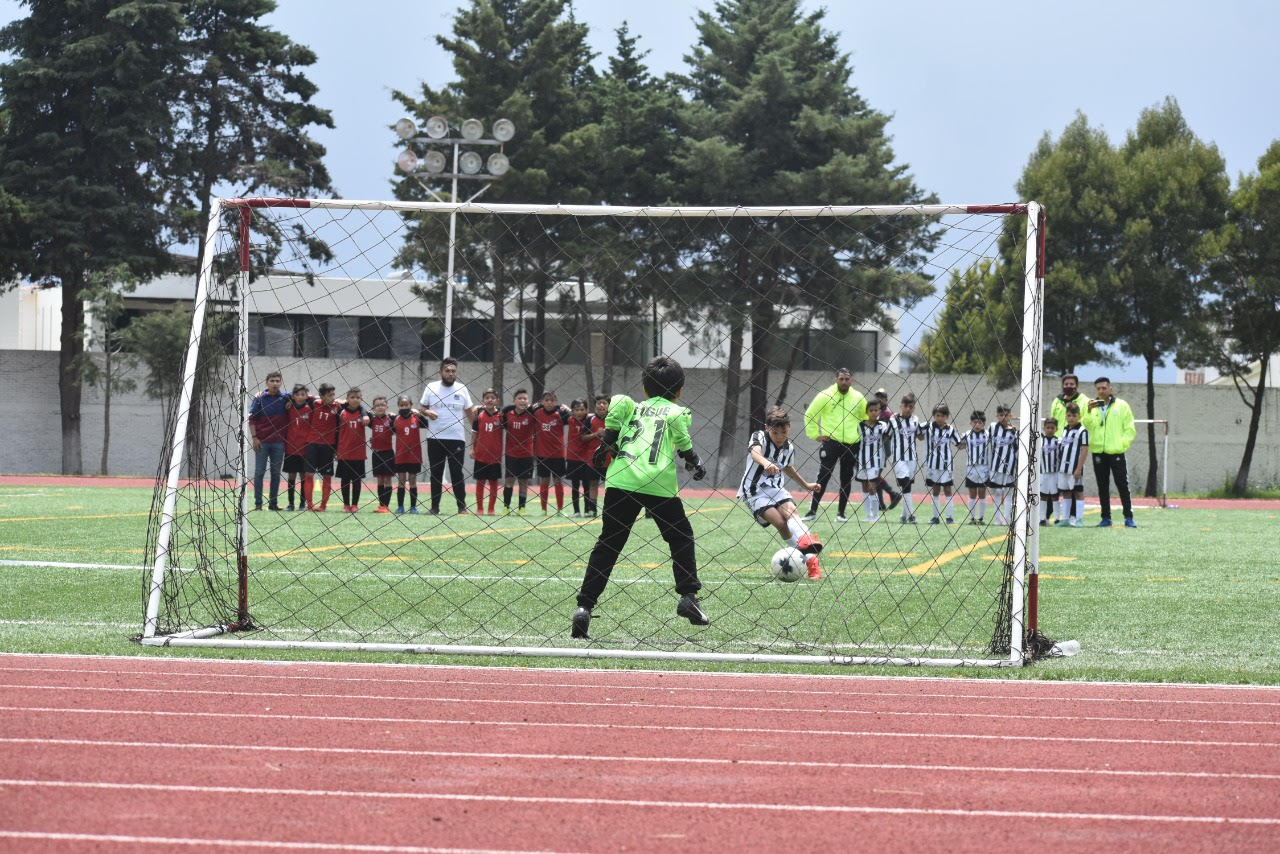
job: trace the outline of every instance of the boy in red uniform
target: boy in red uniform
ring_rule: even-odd
[[[392,494],[392,483],[395,473],[395,458],[393,446],[394,430],[394,420],[388,411],[388,402],[386,396],[378,396],[373,399],[373,413],[369,421],[371,436],[370,442],[372,454],[372,473],[376,479],[378,499],[377,513],[389,513]]]
[[[312,434],[311,417],[311,402],[316,399],[309,395],[307,386],[298,383],[293,388],[286,410],[289,419],[286,435],[283,469],[287,476],[287,495],[288,501],[285,511],[295,510],[295,485],[298,475],[302,476],[300,501],[298,506],[305,510],[311,503],[313,481],[306,460],[306,446]]]
[[[565,438],[566,430],[572,417],[568,408],[560,405],[554,392],[549,391],[543,394],[541,405],[533,411],[537,427],[534,445],[539,482],[540,502],[544,515],[548,514],[549,489],[554,482],[557,509],[557,513],[563,512],[564,500],[563,479],[566,473]]]
[[[585,516],[595,518],[597,511],[596,501],[598,492],[599,476],[592,465],[591,460],[603,434],[603,420],[594,414],[589,414],[586,401],[579,399],[571,403],[572,419],[570,423],[567,451],[567,466],[571,487],[571,495],[574,518],[581,516],[579,494],[580,486],[585,504]]]
[[[518,513],[523,515],[527,500],[529,480],[533,471],[535,421],[533,414],[528,407],[529,397],[526,389],[517,389],[513,397],[513,404],[502,409],[502,423],[505,436],[505,478],[503,502],[509,513],[514,485],[519,480],[519,496]]]
[[[365,469],[367,448],[366,427],[371,420],[362,405],[362,390],[354,387],[347,392],[345,404],[338,414],[339,430],[337,453],[337,472],[340,482],[344,511],[350,513],[357,512]]]
[[[496,502],[499,482],[502,477],[503,438],[502,429],[503,415],[499,407],[499,397],[493,388],[484,390],[481,404],[472,423],[472,433],[471,454],[474,460],[473,478],[476,484],[476,514],[485,514],[483,499],[486,485],[489,489],[488,514],[493,515]]]
[[[322,477],[322,498],[319,506],[309,499],[307,506],[310,511],[323,512],[327,509],[327,501],[332,489],[332,475],[338,437],[337,413],[340,405],[336,400],[336,390],[332,384],[323,383],[318,387],[319,398],[311,401],[311,422],[312,432],[306,451],[308,469]]]
[[[418,494],[416,478],[422,467],[423,451],[421,428],[427,425],[429,416],[412,410],[412,400],[406,396],[401,396],[398,400],[398,414],[393,423],[395,438],[395,467],[398,478],[396,514],[404,514],[405,485],[408,480],[411,504],[409,514],[418,514],[417,503]]]

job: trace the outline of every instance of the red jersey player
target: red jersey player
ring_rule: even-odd
[[[502,409],[502,421],[505,438],[505,480],[503,501],[506,511],[510,511],[513,487],[519,480],[519,498],[518,511],[522,516],[526,505],[529,480],[533,472],[534,442],[535,423],[532,411],[528,408],[529,396],[526,389],[517,389],[513,397],[513,404]]]
[[[311,504],[312,479],[308,472],[306,449],[312,434],[311,417],[312,413],[311,402],[316,399],[309,395],[307,386],[298,384],[293,387],[290,400],[286,407],[288,418],[283,469],[287,476],[288,503],[285,509],[292,512],[295,508],[295,492],[297,476],[302,475],[301,492],[298,506],[304,510]]]
[[[475,418],[472,424],[472,435],[471,454],[474,460],[473,476],[476,483],[476,514],[485,514],[483,497],[486,484],[489,489],[489,514],[493,515],[496,502],[499,481],[502,477],[503,439],[503,414],[499,407],[499,397],[493,388],[484,390],[481,406],[477,408]]]
[[[533,411],[537,428],[534,445],[539,480],[540,502],[544,515],[548,514],[548,498],[550,486],[554,483],[557,507],[557,512],[563,512],[564,499],[563,480],[566,470],[565,447],[566,429],[571,418],[569,408],[559,405],[555,392],[547,391],[542,398],[541,405]]]
[[[336,414],[341,405],[336,400],[336,389],[331,383],[321,383],[318,389],[319,397],[311,402],[311,419],[312,433],[307,446],[307,461],[309,470],[322,476],[322,498],[319,506],[310,501],[308,508],[320,512],[325,511],[332,486],[333,465],[336,453],[338,423]]]
[[[340,480],[344,512],[353,513],[357,511],[365,469],[367,449],[366,428],[370,420],[369,416],[362,406],[362,391],[354,386],[347,392],[345,404],[338,412],[337,474]]]
[[[372,457],[372,473],[376,479],[379,503],[375,513],[389,513],[392,493],[392,483],[395,473],[395,460],[393,443],[394,435],[394,418],[388,413],[388,399],[384,396],[378,396],[373,399],[373,414],[370,418],[369,425],[371,435],[370,442]]]
[[[404,499],[407,479],[411,503],[409,514],[418,514],[417,501],[418,494],[416,478],[422,467],[423,450],[421,429],[427,425],[429,417],[434,416],[434,412],[427,410],[428,415],[412,410],[412,399],[402,395],[398,400],[398,414],[393,423],[395,438],[395,467],[398,477],[396,514],[404,514]]]
[[[571,404],[572,419],[569,426],[567,446],[567,475],[571,484],[571,496],[575,518],[581,516],[579,493],[580,487],[585,501],[585,516],[596,517],[599,475],[592,465],[592,457],[599,444],[604,430],[603,419],[588,412],[586,400],[574,400]]]

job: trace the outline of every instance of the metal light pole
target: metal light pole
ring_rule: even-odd
[[[493,181],[510,171],[510,162],[501,147],[514,136],[516,126],[509,120],[501,117],[492,124],[492,138],[484,138],[484,125],[479,119],[468,118],[455,128],[442,116],[432,116],[427,121],[421,135],[415,121],[406,117],[396,122],[395,129],[397,136],[411,146],[415,143],[433,147],[421,160],[409,146],[403,149],[395,160],[399,169],[417,180],[447,178],[451,181],[450,202],[458,203],[458,179],[488,182],[466,200],[470,202],[485,192]],[[455,285],[456,210],[450,213],[443,338],[443,357],[451,356],[453,302]],[[476,151],[462,151],[464,146],[495,146],[499,148],[484,161]],[[445,173],[446,157],[436,147],[452,147],[452,170]],[[423,184],[426,189],[439,199],[435,191]]]

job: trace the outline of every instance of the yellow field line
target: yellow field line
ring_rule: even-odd
[[[931,570],[942,566],[958,558],[965,557],[982,547],[1005,541],[1006,537],[1004,534],[979,541],[944,553],[935,557],[902,570],[897,571],[892,574],[903,574],[922,575],[926,574]]]
[[[34,517],[0,517],[0,522],[23,522],[46,521],[82,520],[91,519],[105,519],[129,517],[142,517],[151,516],[150,512],[142,513],[122,513],[95,515],[69,515],[65,514],[56,516]]]
[[[873,559],[878,558],[913,558],[918,556],[918,553],[889,552],[874,552],[852,551],[850,552],[823,552],[828,557],[859,558]]]

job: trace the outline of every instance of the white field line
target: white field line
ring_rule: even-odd
[[[1008,720],[1009,713],[1006,709],[997,713],[835,708],[800,708],[793,706],[751,706],[623,701],[608,699],[604,701],[587,701],[562,699],[540,700],[525,698],[498,698],[315,693],[284,691],[273,692],[236,690],[235,695],[240,698],[288,699],[334,701],[347,700],[376,703],[415,703],[477,705],[503,705],[593,708],[663,709],[684,712],[700,711],[771,714],[787,714],[799,712],[821,715],[877,716],[940,718],[965,718],[985,720]],[[153,697],[164,695],[215,697],[221,699],[226,698],[226,689],[195,689],[74,685],[0,684],[0,690],[8,689],[24,692],[48,691],[89,692],[111,694],[140,694]],[[1101,723],[1116,723],[1277,726],[1280,720],[1229,720],[1069,715],[1037,714],[1034,720]]]
[[[0,665],[0,672],[105,675],[113,676],[201,678],[221,680],[260,679],[281,681],[463,686],[616,691],[627,690],[672,693],[676,692],[836,697],[859,696],[1008,701],[1127,703],[1182,705],[1203,705],[1280,706],[1280,701],[1247,701],[1216,698],[1212,700],[1049,695],[988,694],[844,689],[840,690],[792,689],[698,685],[663,685],[491,680],[424,677],[416,678],[333,676],[275,672],[168,670],[110,670],[64,667],[11,667]],[[1280,687],[1262,686],[1222,686],[1190,683],[1175,685],[1155,683],[1104,683],[1128,687],[1186,689],[1249,687],[1259,691],[1280,693]],[[625,671],[566,670],[553,668],[542,671],[559,675],[569,672],[590,677],[598,673],[630,675],[649,671]],[[513,668],[446,665],[423,665],[428,668],[474,672],[490,670],[509,672]],[[1014,684],[1046,689],[1065,684],[1097,688],[1100,683],[1019,681]],[[917,680],[921,677],[852,676],[820,677],[883,682]],[[288,661],[261,662],[271,669],[283,670],[310,664]],[[698,672],[674,671],[666,675],[705,676]],[[984,679],[980,684],[1006,685],[1009,681]],[[723,676],[737,677],[742,674],[716,673],[717,678]],[[949,680],[925,677],[929,681],[945,683]],[[789,675],[784,678],[804,677],[808,674]],[[974,680],[965,680],[966,686],[975,686]],[[767,673],[764,678],[782,678]],[[120,658],[133,663],[137,658]],[[350,665],[338,662],[343,669]]]
[[[132,846],[160,846],[167,850],[176,847],[214,847],[230,849],[247,849],[370,852],[374,854],[472,854],[554,854],[554,852],[540,852],[504,849],[485,849],[455,848],[300,841],[283,841],[244,839],[200,839],[194,838],[30,831],[18,831],[0,830],[0,838],[35,841],[86,842]]]
[[[1205,747],[1280,748],[1280,742],[1082,737],[1008,734],[870,731],[861,730],[748,727],[686,726],[659,724],[629,724],[602,722],[546,722],[522,720],[488,720],[339,715],[272,714],[244,712],[172,711],[149,709],[98,709],[90,708],[0,705],[0,712],[15,712],[23,714],[50,714],[148,716],[166,718],[369,723],[467,727],[491,726],[525,728],[627,730],[698,734],[707,732],[746,733],[807,737],[824,736],[995,741],[1022,741],[1052,743],[1109,744]]]
[[[874,814],[910,816],[938,816],[1081,821],[1146,822],[1225,825],[1229,824],[1280,826],[1280,817],[1245,817],[1210,815],[1178,815],[1130,814],[1016,810],[920,808],[847,805],[695,801],[547,796],[530,796],[425,792],[403,792],[191,785],[59,780],[0,779],[0,786],[27,786],[36,788],[181,792],[209,795],[273,796],[348,799],[468,802],[510,804],[656,808],[664,810],[721,810],[799,813]]]
[[[277,753],[356,755],[549,762],[580,762],[658,764],[777,768],[799,767],[816,769],[939,772],[998,774],[1113,776],[1129,778],[1173,778],[1195,780],[1280,780],[1280,773],[1181,771],[1101,768],[1081,768],[850,762],[659,756],[619,756],[595,754],[560,754],[423,750],[321,746],[317,747],[228,743],[157,742],[46,738],[0,737],[0,744],[105,748],[234,751]]]

